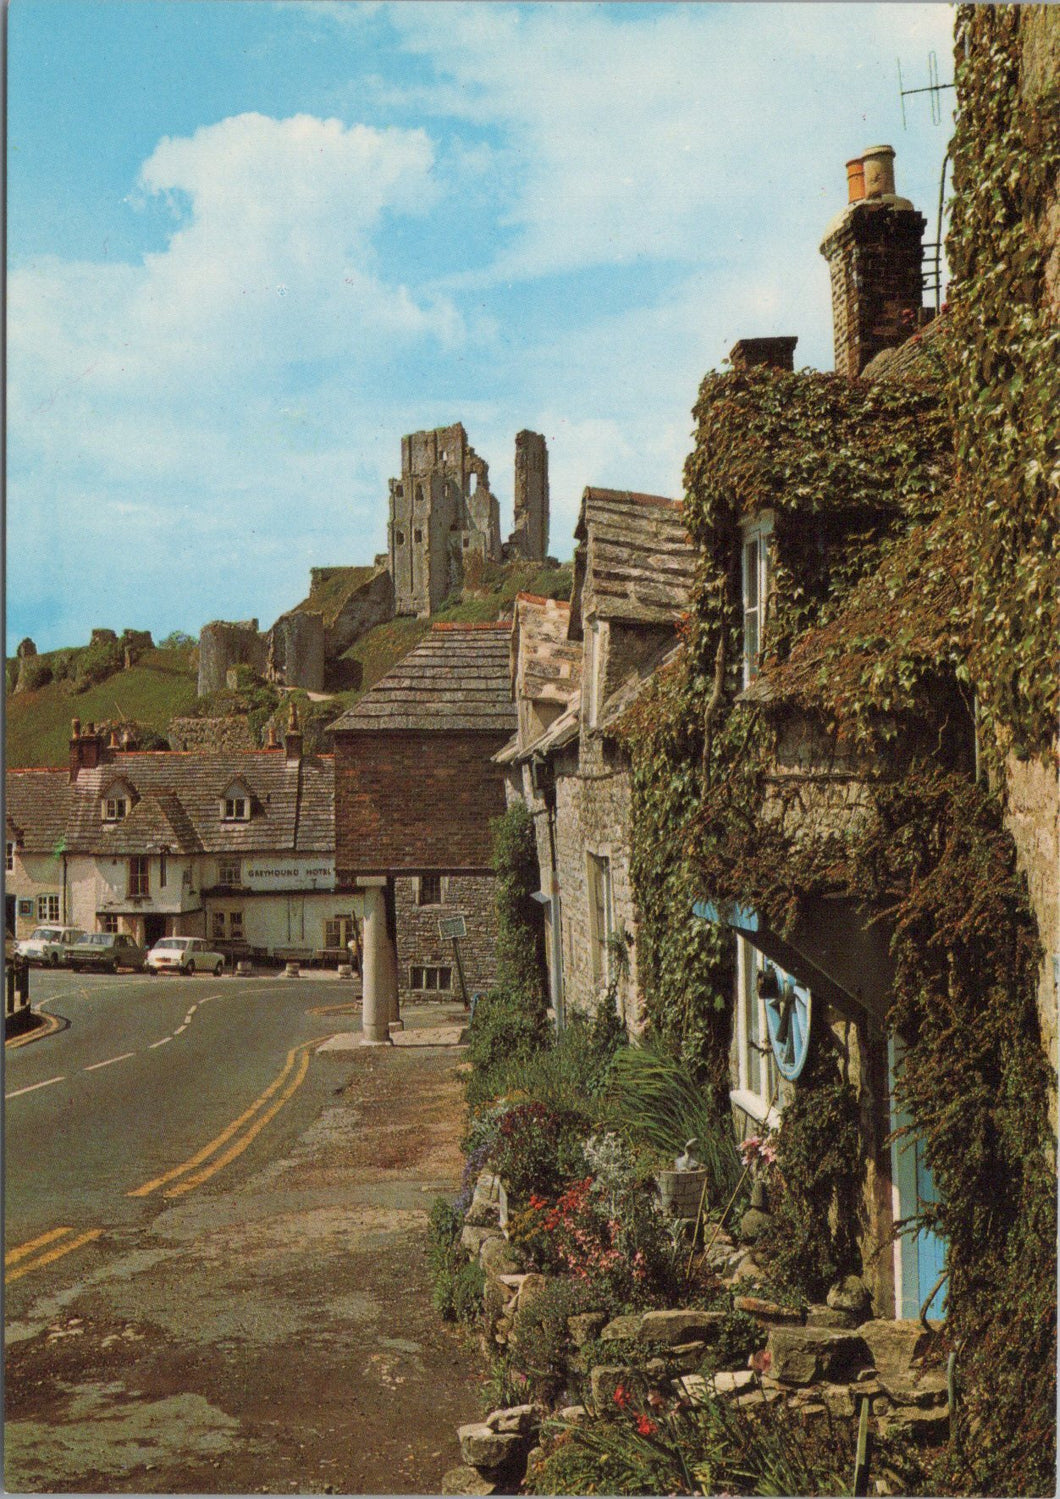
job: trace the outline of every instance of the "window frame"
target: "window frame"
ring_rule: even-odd
[[[60,897],[58,893],[38,893],[36,898],[37,924],[43,923],[53,925],[60,923]]]
[[[15,840],[6,840],[5,855],[5,862],[6,872],[14,872],[14,867],[16,844]]]
[[[759,670],[766,627],[771,615],[770,607],[773,589],[773,552],[774,516],[772,511],[765,511],[741,524],[740,576],[742,635],[742,682],[745,689],[756,679]],[[748,623],[753,621],[753,641]],[[753,581],[754,602],[750,602]],[[750,559],[752,550],[754,555],[753,564]]]
[[[104,913],[99,917],[100,925],[100,931],[105,934],[114,935],[119,934],[118,915],[111,913]]]
[[[409,965],[409,987],[414,993],[452,993],[452,966],[438,963]],[[428,975],[433,977],[434,982],[428,982]],[[418,984],[417,977],[421,980]]]
[[[128,894],[130,898],[142,898],[150,895],[150,858],[146,855],[130,855],[128,865]]]
[[[114,823],[122,821],[129,815],[129,799],[125,796],[104,797],[103,802],[102,821],[109,823]]]
[[[242,859],[236,856],[219,856],[218,861],[218,873],[217,884],[224,886],[233,886],[240,887],[242,883]],[[234,873],[234,877],[229,877]]]
[[[610,948],[610,940],[614,932],[613,877],[610,852],[590,851],[586,852],[587,890],[589,899],[590,941],[593,982],[605,988],[611,981],[612,958]]]
[[[444,905],[446,893],[445,884],[445,877],[439,873],[427,873],[416,876],[416,906],[421,907],[436,907]],[[431,882],[430,892],[432,896],[436,887],[437,893],[437,898],[428,898],[424,888],[427,881]]]
[[[737,935],[736,996],[733,1035],[736,1069],[735,1086],[729,1091],[732,1103],[755,1122],[773,1128],[778,1124],[785,1097],[786,1086],[776,1067],[769,1038],[764,1001],[758,992],[757,979],[765,964],[765,957],[745,938]],[[775,1102],[771,1104],[778,1083]]]
[[[251,814],[250,809],[250,797],[245,794],[238,796],[225,796],[222,800],[222,821],[242,823],[249,822]]]

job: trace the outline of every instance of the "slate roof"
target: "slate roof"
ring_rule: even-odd
[[[608,733],[621,720],[653,679],[677,663],[684,651],[684,641],[671,641],[663,643],[649,659],[631,672],[605,701],[600,709],[598,727],[601,732]]]
[[[95,769],[82,769],[73,783],[67,770],[30,771],[10,770],[6,774],[7,816],[23,830],[26,851],[51,851],[62,837],[69,852],[124,855],[157,851],[164,845],[175,853],[333,852],[334,846],[334,762],[332,756],[309,756],[288,764],[283,750],[214,752],[116,752]],[[134,804],[126,818],[113,824],[102,821],[101,797],[119,779],[133,792]],[[250,821],[224,821],[221,803],[225,790],[238,779],[252,795]]]
[[[587,487],[574,535],[578,544],[575,550],[571,626],[571,638],[580,638],[583,616],[651,624],[673,622],[688,606],[695,574],[696,552],[685,525],[681,502],[661,496]]]
[[[494,763],[511,764],[522,762],[536,756],[545,756],[569,744],[579,737],[581,727],[580,692],[568,708],[558,716],[543,734],[531,743],[520,749],[516,738],[511,739],[493,758]]]
[[[516,725],[516,710],[512,701],[509,670],[510,623],[481,625],[435,624],[427,637],[329,727],[332,734],[355,731],[465,731],[510,736]]]
[[[5,774],[5,819],[12,832],[16,835],[21,850],[27,853],[52,853],[66,834],[71,802],[71,789],[68,769],[10,769]]]
[[[954,358],[954,341],[948,337],[949,321],[945,313],[941,313],[923,328],[897,347],[881,350],[865,367],[860,378],[867,381],[901,379],[919,375],[938,376]]]

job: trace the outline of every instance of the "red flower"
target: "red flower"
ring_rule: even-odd
[[[637,1418],[636,1427],[639,1434],[643,1436],[649,1436],[654,1435],[658,1430],[658,1424],[646,1415],[642,1415]]]
[[[620,1408],[624,1408],[628,1406],[630,1402],[630,1393],[621,1385],[617,1385],[614,1392],[614,1403]]]
[[[771,1353],[767,1348],[754,1353],[750,1357],[748,1361],[750,1367],[760,1374],[766,1373],[770,1367],[771,1363]]]

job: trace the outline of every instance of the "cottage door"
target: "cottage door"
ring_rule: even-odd
[[[895,1247],[896,1315],[901,1318],[915,1319],[938,1281],[946,1262],[946,1241],[939,1235],[923,1229],[915,1233],[907,1232],[900,1235]],[[893,1214],[896,1220],[910,1220],[924,1205],[938,1202],[938,1193],[917,1136],[907,1136],[893,1141],[891,1145]],[[890,1041],[888,1045],[888,1082],[891,1099],[891,1131],[909,1124],[910,1115],[894,1103],[894,1078],[901,1065],[901,1044]],[[945,1289],[943,1284],[936,1290],[926,1311],[927,1317],[942,1318]]]

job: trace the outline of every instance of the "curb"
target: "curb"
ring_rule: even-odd
[[[5,1048],[16,1048],[47,1037],[64,1027],[65,1022],[59,1018],[38,1011],[41,1020],[41,1024],[24,1033],[5,1040]]]

